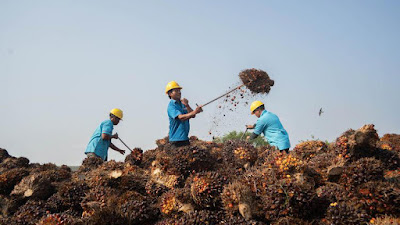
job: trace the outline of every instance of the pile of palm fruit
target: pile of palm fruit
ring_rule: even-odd
[[[119,224],[194,225],[207,224],[211,225],[282,224],[400,224],[400,135],[386,134],[380,139],[373,125],[366,125],[357,130],[348,130],[331,143],[314,140],[300,143],[288,154],[282,153],[271,147],[253,147],[250,143],[229,141],[221,144],[203,141],[191,136],[191,146],[175,148],[170,145],[167,138],[155,141],[158,147],[144,152],[137,147],[123,162],[110,161],[104,162],[96,158],[86,158],[77,171],[73,172],[66,166],[31,163],[24,157],[11,157],[6,150],[0,148],[0,224]]]

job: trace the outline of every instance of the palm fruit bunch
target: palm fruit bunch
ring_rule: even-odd
[[[160,184],[167,187],[168,188],[173,188],[177,187],[180,183],[183,177],[183,175],[179,175],[178,168],[178,170],[169,170],[166,168],[170,168],[169,162],[170,164],[171,158],[169,157],[164,155],[164,156],[157,157],[157,159],[152,162],[150,169],[150,177],[153,182]]]
[[[89,188],[86,183],[82,182],[67,182],[62,185],[58,191],[58,193],[61,198],[63,203],[62,203],[64,208],[67,208],[73,212],[71,213],[77,213],[75,214],[81,215],[83,211],[83,210],[80,204],[89,190]]]
[[[311,225],[311,223],[305,220],[298,218],[287,216],[286,217],[282,217],[275,221],[270,224],[273,225],[289,225],[293,224],[300,225]]]
[[[167,191],[168,191],[168,188],[165,186],[161,184],[155,182],[151,180],[150,180],[146,182],[145,187],[146,194],[149,196],[156,198],[160,196]]]
[[[278,177],[283,178],[284,178],[291,174],[301,171],[304,166],[304,162],[293,155],[291,154],[287,154],[282,152],[274,151],[270,156],[265,162],[264,165],[275,170],[277,173]]]
[[[101,158],[97,157],[88,157],[84,159],[81,165],[78,170],[79,173],[87,172],[94,169],[98,168],[102,163],[103,165],[103,160]]]
[[[222,176],[215,172],[203,172],[194,174],[192,178],[187,180],[187,186],[190,186],[191,194],[193,200],[199,207],[204,208],[214,208],[220,204],[220,195],[223,190],[223,186],[228,182],[226,177]]]
[[[15,185],[19,183],[23,178],[29,174],[29,172],[27,169],[23,168],[14,168],[9,170],[8,170],[0,174],[0,194],[6,195],[10,194],[12,190],[13,190]]]
[[[51,177],[47,175],[46,171],[39,173],[35,173],[31,175],[24,177],[19,184],[16,185],[11,193],[11,195],[19,195],[28,198],[40,199],[45,200],[56,192],[55,188],[52,184],[50,178]]]
[[[265,224],[265,223],[254,220],[247,220],[241,216],[228,216],[219,221],[218,225],[261,225]]]
[[[26,203],[27,199],[22,198],[18,196],[6,196],[0,195],[0,218],[3,217],[8,217],[13,215],[18,209],[18,208]]]
[[[117,208],[114,206],[108,206],[95,211],[94,212],[91,216],[90,216],[82,218],[83,225],[84,224],[88,224],[92,225],[103,224],[124,225],[129,224],[127,218],[123,217],[120,213],[117,212]]]
[[[42,201],[36,201],[28,200],[27,202],[16,211],[11,220],[11,224],[22,224],[20,225],[36,224],[42,216],[46,214],[46,211],[44,207],[45,203]]]
[[[371,219],[369,215],[364,211],[354,206],[352,202],[333,202],[335,203],[331,203],[327,210],[326,220],[327,224],[337,225],[341,224],[352,225],[367,224],[370,219]]]
[[[132,165],[140,165],[143,159],[143,150],[139,148],[134,148],[130,154],[125,158],[125,163],[130,163]]]
[[[8,154],[7,150],[0,148],[0,163],[1,163],[7,158],[12,157]]]
[[[368,124],[370,125],[365,125],[359,129],[355,131],[351,129],[347,131],[340,137],[336,141],[336,150],[339,155],[348,158],[353,161],[358,159],[362,157],[370,157],[373,155],[376,148],[379,137],[375,129],[373,124]]]
[[[385,180],[391,183],[399,184],[400,182],[400,169],[396,169],[398,170],[391,170],[385,171],[384,176]]]
[[[17,157],[19,158],[13,157],[6,157],[0,164],[0,173],[3,173],[11,169],[16,168],[27,168],[29,165],[29,161],[27,158],[23,157]]]
[[[249,143],[244,141],[239,141],[235,140],[233,141],[228,141],[224,143],[223,148],[224,159],[227,164],[231,167],[235,167],[239,169],[242,168],[248,168],[252,165],[254,164],[257,159],[257,151],[255,147]]]
[[[194,211],[193,200],[192,202],[191,196],[190,189],[186,188],[180,188],[182,189],[177,189],[171,190],[165,193],[160,197],[159,206],[160,211],[163,215],[168,216],[172,216],[177,217],[175,216],[181,212],[186,213],[188,213]]]
[[[400,211],[399,207],[400,203],[400,187],[393,184],[389,184],[385,182],[373,181],[375,182],[370,182],[360,185],[357,189],[355,193],[359,207],[365,210],[369,215],[374,217],[378,215],[399,215]]]
[[[251,92],[256,93],[269,93],[271,86],[275,85],[274,84],[274,81],[270,79],[269,75],[264,71],[253,68],[252,69],[248,69],[244,70],[239,73],[239,77],[243,83]]]
[[[378,159],[378,160],[382,161],[384,168],[388,170],[395,170],[399,168],[400,168],[400,153],[398,153],[392,150],[388,150],[380,148],[377,148],[374,153],[374,158]]]
[[[142,163],[141,161],[140,167],[145,168],[150,168],[153,161],[156,160],[157,154],[159,154],[159,149],[150,149],[152,150],[148,150],[144,151],[143,156]]]
[[[155,223],[154,225],[176,225],[178,224],[178,220],[174,218],[165,218],[167,219],[163,219]]]
[[[302,160],[307,162],[314,157],[319,154],[326,152],[328,147],[326,143],[322,141],[316,140],[310,140],[312,141],[308,141],[302,142],[295,146],[293,150],[293,154],[298,158]]]
[[[144,224],[149,223],[158,219],[158,211],[156,208],[152,207],[149,201],[150,200],[143,199],[145,200],[140,199],[136,200],[137,199],[130,199],[119,205],[117,207],[117,213],[118,213],[124,218],[126,218],[127,224]]]
[[[384,171],[382,165],[382,163],[374,158],[361,158],[350,165],[346,167],[340,179],[340,183],[344,185],[347,188],[353,189],[355,187],[363,183],[370,181],[380,181],[384,179]]]
[[[238,181],[233,181],[235,182],[225,185],[223,192],[221,194],[221,198],[223,206],[227,214],[231,215],[235,215],[239,213],[244,219],[248,220],[252,218],[252,213],[255,209],[252,209],[253,205],[253,194],[248,186],[245,185]]]
[[[267,166],[260,166],[262,167],[252,168],[245,172],[243,175],[239,177],[240,181],[249,187],[253,194],[257,197],[259,197],[265,194],[266,190],[266,189],[269,185],[273,185],[275,183],[279,180],[277,173],[274,169],[266,167]]]
[[[329,205],[331,203],[344,201],[348,199],[345,188],[341,185],[336,183],[328,182],[326,184],[317,188],[316,191],[317,195],[319,199],[319,203],[321,207],[322,208],[326,209]]]
[[[338,156],[332,152],[325,152],[327,153],[322,153],[315,156],[309,160],[306,164],[311,168],[321,175],[323,181],[332,181],[336,180],[341,177],[340,176],[343,170],[343,167],[345,163],[346,159],[340,156]],[[335,167],[336,173],[332,173],[332,171]],[[337,169],[339,169],[342,171],[337,171]]]
[[[207,210],[203,210],[197,211],[197,210],[183,215],[176,223],[178,225],[216,225],[220,219],[218,215],[215,212]]]
[[[384,149],[391,150],[393,150],[399,153],[400,153],[400,135],[398,134],[385,134],[380,140],[380,147]]]
[[[36,224],[37,225],[54,225],[63,224],[74,225],[83,224],[83,222],[79,219],[75,218],[70,215],[62,213],[56,213],[52,214],[48,214],[42,217]]]
[[[87,193],[86,193],[82,200],[80,204],[83,210],[82,217],[92,216],[96,210],[100,209],[105,207],[107,203],[109,197],[115,194],[112,188],[108,187],[100,186],[98,186],[93,188]]]
[[[372,225],[400,225],[400,217],[386,216],[381,216],[383,217],[373,218],[370,221],[370,223]]]
[[[279,180],[277,183],[267,186],[265,195],[261,196],[263,203],[265,218],[270,221],[276,220],[277,218],[287,216],[292,216],[305,219],[312,217],[317,207],[316,202],[317,196],[315,191],[316,190],[309,186],[302,186],[298,184],[294,178],[290,177],[288,178]]]

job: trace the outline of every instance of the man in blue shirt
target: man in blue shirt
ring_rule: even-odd
[[[288,133],[286,131],[283,127],[278,117],[274,114],[266,110],[265,109],[264,104],[260,101],[254,101],[250,107],[251,113],[259,118],[255,125],[247,125],[246,127],[249,129],[255,129],[251,136],[248,138],[251,140],[257,138],[262,132],[270,145],[278,148],[281,152],[284,151],[287,153],[289,152],[290,144]]]
[[[114,150],[124,155],[125,151],[120,149],[111,143],[111,139],[118,139],[118,134],[116,133],[112,136],[113,126],[118,124],[121,119],[122,121],[123,114],[122,110],[116,108],[111,110],[109,115],[110,119],[103,121],[97,128],[91,138],[85,151],[88,158],[93,157],[98,157],[107,162],[108,150],[109,146]]]
[[[202,112],[202,106],[199,106],[194,110],[190,107],[187,99],[181,99],[181,88],[177,82],[171,80],[166,87],[165,92],[171,100],[168,106],[167,112],[168,114],[170,124],[169,127],[169,140],[172,145],[176,147],[184,146],[190,144],[188,136],[190,128],[189,119],[194,118],[196,114]]]

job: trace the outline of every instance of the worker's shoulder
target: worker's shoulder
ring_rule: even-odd
[[[105,120],[101,123],[102,127],[104,125],[108,125],[113,126],[113,124],[111,120],[109,119]]]

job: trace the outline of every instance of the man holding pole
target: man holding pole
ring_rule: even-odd
[[[269,111],[265,110],[264,104],[260,101],[255,101],[250,105],[251,114],[253,114],[260,119],[258,119],[255,125],[246,125],[246,129],[255,129],[251,136],[247,138],[251,140],[256,138],[262,133],[263,133],[269,144],[278,148],[281,152],[284,151],[289,154],[290,143],[288,134],[282,125],[279,119],[276,115]]]
[[[189,119],[195,118],[196,114],[202,112],[202,106],[199,106],[194,110],[190,107],[187,99],[181,99],[181,88],[177,82],[171,81],[166,85],[165,92],[171,100],[170,101],[167,111],[170,123],[169,128],[169,140],[172,145],[176,147],[185,146],[190,144],[188,135],[190,128]]]
[[[110,119],[103,121],[97,128],[91,138],[85,151],[88,158],[94,157],[98,157],[107,162],[108,150],[109,146],[114,150],[124,155],[125,151],[120,149],[111,143],[111,139],[118,139],[118,134],[116,133],[112,136],[113,126],[118,124],[121,119],[122,121],[123,114],[122,110],[118,109],[119,108],[115,108],[110,111]]]

